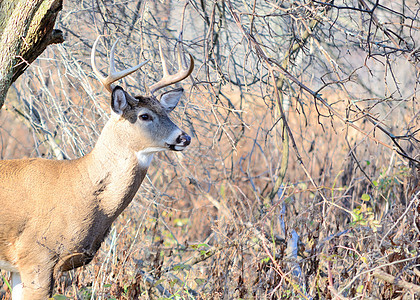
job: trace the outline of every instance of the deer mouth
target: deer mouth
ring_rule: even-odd
[[[173,151],[183,151],[187,146],[188,145],[172,144],[167,144],[168,148]]]

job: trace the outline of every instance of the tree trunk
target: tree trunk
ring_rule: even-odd
[[[45,49],[49,44],[60,43],[64,41],[61,30],[53,30],[57,14],[62,9],[62,0],[0,0],[0,110],[3,105],[8,90],[10,86],[25,70]]]

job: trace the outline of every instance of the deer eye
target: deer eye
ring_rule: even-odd
[[[140,119],[144,121],[150,121],[152,120],[152,116],[148,114],[143,114],[139,116],[139,120]]]

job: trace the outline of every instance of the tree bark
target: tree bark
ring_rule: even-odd
[[[62,0],[0,0],[0,109],[3,106],[9,87],[44,50],[48,45],[56,43],[62,43],[64,39],[61,31],[53,29],[57,15],[62,7]]]

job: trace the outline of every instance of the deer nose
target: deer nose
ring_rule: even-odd
[[[182,144],[184,146],[188,146],[191,142],[191,137],[184,132],[182,134],[178,136],[176,140],[177,144]]]

